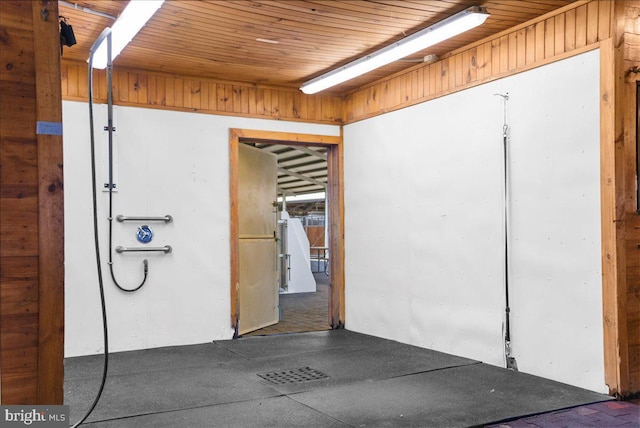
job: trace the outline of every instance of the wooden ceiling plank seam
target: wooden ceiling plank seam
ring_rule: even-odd
[[[281,18],[276,16],[261,15],[251,11],[245,11],[242,9],[228,8],[221,12],[204,14],[191,11],[187,11],[182,7],[171,14],[162,14],[157,18],[169,21],[175,20],[176,15],[180,15],[179,19],[183,19],[185,24],[192,22],[201,22],[206,25],[211,22],[221,22],[225,24],[225,27],[230,25],[236,27],[244,31],[255,28],[258,29],[259,24],[267,25],[271,28],[281,28],[289,32],[288,27],[278,23],[283,21]],[[326,32],[324,27],[320,26],[320,30],[319,34]],[[180,6],[183,6],[181,2]]]
[[[288,29],[276,27],[271,27],[266,30],[259,29],[248,29],[243,26],[226,26],[222,27],[224,20],[219,20],[213,17],[206,25],[220,23],[221,27],[204,28],[192,24],[177,25],[175,21],[162,18],[160,22],[173,27],[180,31],[184,39],[191,43],[202,39],[206,41],[215,37],[225,36],[229,39],[236,40],[249,40],[255,42],[256,35],[268,39],[275,39],[280,43],[284,40],[290,40],[296,43],[302,42],[312,45],[316,45],[320,44],[316,38],[306,42],[299,33]],[[306,32],[318,37],[323,37],[322,45],[329,45],[346,46],[358,42],[358,39],[348,34],[342,33],[335,33],[327,34],[325,30],[314,32]],[[156,34],[164,34],[164,38],[170,40],[175,40],[175,35],[168,34],[161,28],[147,27],[141,34],[152,31]],[[260,45],[268,46],[267,42]],[[204,21],[200,24],[205,25]]]
[[[452,10],[456,10],[458,8],[458,4],[452,4],[440,1],[434,2],[423,1],[417,2],[404,1],[400,2],[390,0],[392,1],[367,1],[367,3],[381,5],[387,8],[392,8],[389,10],[396,10],[395,8],[400,7],[410,13],[419,13],[436,14],[440,15],[445,14],[452,14]],[[469,6],[464,6],[463,9],[467,7]]]
[[[307,2],[298,1],[297,3],[304,3],[309,7],[313,8],[315,6],[317,15],[322,17],[332,15],[349,19],[358,19],[361,17],[367,18],[371,17],[375,25],[380,25],[380,19],[392,19],[399,24],[399,27],[422,25],[427,17],[423,16],[421,17],[413,11],[403,7],[391,7],[376,9],[369,6],[362,6],[363,1],[354,3],[342,1],[336,2],[307,1]],[[288,1],[287,5],[294,3]],[[383,25],[386,25],[386,20]]]
[[[190,57],[177,53],[167,52],[165,55],[164,61],[171,60],[180,61],[184,60],[188,60]],[[224,69],[230,65],[227,63],[215,62],[217,63],[205,65],[203,62],[201,67],[209,69],[213,65],[217,65],[221,68],[224,73]],[[154,51],[149,51],[148,59],[150,60],[154,58]],[[201,73],[184,73],[187,75],[194,76]],[[250,67],[250,70],[254,70],[259,67],[251,67],[246,65],[243,67]],[[114,61],[114,68],[118,66],[118,63]],[[250,85],[253,83],[249,81],[245,81],[245,83]],[[297,85],[297,83],[287,85],[290,86]],[[210,73],[211,77],[215,75],[215,73]],[[273,70],[266,67],[262,67],[268,70]],[[238,81],[237,83],[242,83],[242,81]],[[141,50],[143,48],[136,48]],[[283,84],[282,86],[288,86]],[[182,68],[183,71],[185,68]]]
[[[324,4],[316,2],[288,1],[284,3],[279,4],[290,10],[298,10],[302,13],[306,13],[321,18],[333,18],[347,22],[352,21],[360,23],[364,25],[369,24],[373,26],[385,25],[389,28],[397,28],[401,29],[410,26],[420,25],[423,21],[415,14],[406,14],[402,16],[385,11],[379,14],[369,8],[364,11],[358,7],[349,8],[345,6],[349,6],[342,2],[333,2],[329,4]],[[299,8],[294,7],[300,4]],[[386,21],[382,22],[383,18]]]
[[[350,32],[368,32],[379,37],[382,34],[388,37],[393,36],[398,31],[389,31],[389,27],[382,25],[374,27],[363,25],[354,25],[354,22],[345,23],[338,20],[328,19],[324,19],[322,23],[318,23],[318,21],[312,17],[309,17],[302,14],[286,13],[281,10],[274,7],[266,6],[260,9],[259,15],[275,18],[280,22],[284,22],[288,25],[305,28],[309,27],[316,28],[326,31],[332,31],[336,29]],[[230,2],[228,7],[237,7],[236,2]]]
[[[339,2],[332,2],[328,3],[301,1],[297,0],[289,0],[285,2],[273,2],[268,0],[266,1],[259,1],[259,3],[276,8],[281,8],[288,11],[293,11],[297,13],[320,18],[325,22],[328,18],[339,22],[348,21],[357,22],[363,25],[369,24],[376,27],[385,26],[390,29],[396,27],[401,29],[418,24],[423,21],[414,14],[406,14],[405,17],[390,17],[388,13],[378,14],[370,8],[364,10],[357,8],[346,9],[347,3]],[[381,18],[385,18],[387,20],[381,23]],[[394,18],[390,22],[388,18]]]
[[[286,21],[286,28],[279,24],[277,20],[274,23],[274,18],[266,18],[259,15],[249,15],[246,20],[240,19],[236,16],[220,21],[216,17],[220,15],[204,16],[200,21],[204,25],[208,25],[203,30],[205,35],[209,31],[211,22],[221,22],[226,29],[230,22],[243,24],[239,26],[239,32],[244,32],[248,29],[257,28],[257,24],[261,24],[266,26],[268,31],[274,31],[282,29],[281,31],[292,32],[299,34],[302,29],[305,34],[314,34],[322,38],[327,37],[328,29],[322,26],[309,27],[307,24],[290,21]],[[331,36],[341,38],[353,36],[363,36],[370,37],[377,36],[381,38],[378,33],[370,31],[365,32],[361,31],[357,31],[350,27],[337,32],[334,28],[329,33]],[[176,21],[161,15],[157,18],[171,25]],[[183,19],[185,22],[196,21],[197,18],[191,17]]]
[[[283,17],[281,12],[269,10],[264,13],[257,13],[254,11],[248,11],[239,6],[237,8],[235,2],[230,2],[234,5],[226,9],[224,13],[233,15],[237,17],[241,17],[241,21],[249,24],[257,22],[262,22],[270,27],[289,26],[305,30],[313,30],[323,33],[336,30],[345,31],[351,34],[364,33],[368,33],[373,36],[383,34],[393,35],[396,31],[391,31],[387,28],[372,28],[369,26],[355,26],[337,22],[331,24],[327,23],[319,23],[310,17],[304,18],[285,13]],[[230,9],[236,12],[231,14]]]
[[[406,9],[410,9],[416,12],[432,14],[447,14],[456,9],[459,4],[464,4],[464,8],[469,6],[459,1],[453,2],[453,3],[441,1],[420,1],[403,1],[401,6]],[[369,0],[370,3],[379,4],[387,6],[396,6],[398,2],[391,0]]]
[[[265,53],[272,53],[272,56],[266,55],[254,55],[254,51],[250,51],[238,50],[234,56],[227,56],[214,52],[208,53],[206,58],[200,60],[203,64],[206,63],[211,65],[235,63],[240,67],[271,67],[281,70],[301,71],[299,68],[289,67],[283,67],[286,63],[282,58],[301,61],[310,56],[308,51],[305,56],[296,52],[295,55],[285,54],[279,50],[270,50]],[[183,57],[189,57],[180,46],[174,46],[170,49],[165,49],[166,53],[171,53],[179,55]],[[330,66],[335,63],[335,59],[326,59],[313,56],[318,61],[326,62]],[[144,43],[134,46],[130,46],[127,54],[130,54],[137,49],[143,49]],[[273,57],[280,58],[280,61],[273,61]],[[127,58],[125,53],[122,58]],[[153,58],[152,54],[149,58]]]
[[[248,39],[248,43],[246,48],[240,47],[236,51],[254,54],[256,52],[262,56],[267,57],[269,52],[276,52],[280,54],[287,54],[291,52],[298,54],[305,54],[307,59],[310,53],[314,54],[314,58],[336,58],[339,53],[331,54],[323,54],[322,51],[318,51],[316,44],[310,45],[306,47],[289,47],[285,45],[273,45],[257,42],[253,39]],[[133,47],[143,45],[150,42],[157,45],[163,44],[165,47],[180,48],[181,51],[197,51],[193,54],[203,53],[201,52],[206,49],[211,49],[211,44],[205,40],[200,39],[194,42],[187,40],[180,42],[176,42],[171,38],[164,37],[161,32],[153,31],[149,31],[144,34],[140,34],[135,42],[130,45]],[[355,48],[346,44],[334,45],[328,44],[322,48],[335,47],[342,49],[342,46],[347,46],[350,50]],[[234,41],[233,36],[227,36],[221,35],[221,39],[216,39],[217,43],[225,40]],[[207,51],[208,55],[215,54],[215,51]],[[277,63],[277,57],[272,62]],[[354,55],[358,52],[354,50]]]

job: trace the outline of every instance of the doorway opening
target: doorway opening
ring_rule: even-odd
[[[344,324],[343,214],[342,161],[342,137],[332,136],[231,129],[230,133],[231,283],[231,324],[235,331],[234,338],[243,335],[269,334],[342,328]],[[271,220],[267,211],[268,202],[262,200],[260,208],[255,206],[258,192],[267,193],[266,199],[278,195],[271,203]],[[273,224],[273,237],[270,231],[263,233],[260,223]],[[266,191],[264,184],[272,181],[276,176],[272,191],[269,183]],[[277,314],[274,320],[274,296],[277,307]],[[260,319],[254,319],[259,312],[266,314]],[[255,217],[259,211],[264,213],[261,218]],[[273,169],[273,173],[262,171]]]

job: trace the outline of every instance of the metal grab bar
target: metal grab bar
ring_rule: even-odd
[[[167,245],[163,247],[126,247],[118,246],[114,249],[117,253],[132,252],[157,252],[172,253],[172,246]]]
[[[174,220],[173,219],[171,215],[166,215],[162,217],[139,217],[119,215],[115,217],[118,222],[131,221],[163,221],[166,223],[170,223]]]

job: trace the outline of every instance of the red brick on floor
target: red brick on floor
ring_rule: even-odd
[[[280,320],[277,324],[245,334],[244,336],[249,336],[264,335],[329,330],[329,278],[325,273],[314,273],[318,290],[314,293],[306,293],[280,294]]]
[[[490,425],[491,428],[537,428],[602,427],[600,428],[611,427],[640,427],[640,405],[629,402],[609,401],[605,401],[563,410],[541,414],[532,417],[528,417],[495,425]]]

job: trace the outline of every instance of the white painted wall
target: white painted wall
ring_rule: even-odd
[[[173,224],[150,223],[155,235],[153,246],[172,245],[174,253],[149,255],[149,281],[138,293],[126,294],[116,289],[107,272],[107,193],[99,193],[99,219],[102,238],[102,253],[110,334],[110,350],[118,351],[207,342],[213,340],[231,338],[229,288],[230,279],[229,244],[229,165],[228,147],[229,127],[312,134],[339,135],[339,127],[334,126],[207,115],[115,106],[118,192],[114,194],[114,215],[145,216],[173,215]],[[90,153],[87,103],[65,102],[63,106],[65,182],[65,355],[70,356],[100,353],[103,347],[92,229]],[[133,287],[142,278],[142,254],[114,254],[116,277],[127,287]],[[134,238],[138,224],[114,222],[114,246],[141,246]],[[106,154],[106,110],[105,106],[96,106],[96,135],[102,159]],[[107,177],[101,177],[99,183],[107,181]]]
[[[502,326],[504,307],[503,198],[502,145],[503,101],[493,94],[509,92],[508,121],[510,126],[511,210],[510,248],[511,266],[512,347],[521,371],[605,393],[602,334],[599,163],[599,51],[591,52],[412,107],[344,126],[346,328],[459,355],[503,366]]]

